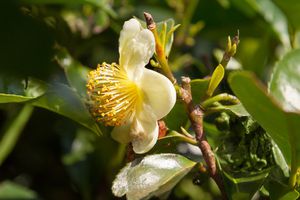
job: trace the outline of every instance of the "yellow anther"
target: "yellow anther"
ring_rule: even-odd
[[[135,83],[129,80],[125,71],[120,69],[120,68],[115,62],[110,65],[106,63],[101,63],[103,64],[97,66],[97,69],[89,73],[88,79],[87,89],[88,89],[87,93],[91,102],[90,105],[90,109],[92,114],[96,119],[96,120],[105,124],[109,126],[117,126],[123,124],[130,116],[135,108],[136,102],[139,96],[137,95],[139,92],[137,87]]]

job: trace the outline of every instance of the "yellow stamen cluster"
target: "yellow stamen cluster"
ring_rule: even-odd
[[[122,68],[115,63],[109,64],[103,63],[98,65],[97,69],[90,72],[88,78],[87,88],[87,92],[89,97],[89,104],[90,112],[98,122],[102,122],[107,126],[118,126],[123,124],[131,115],[134,111],[137,103],[139,91],[135,83],[128,79],[127,75],[123,68]]]

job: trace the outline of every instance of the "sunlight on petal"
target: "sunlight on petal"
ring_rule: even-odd
[[[119,59],[120,66],[122,66],[127,72],[129,79],[134,80],[138,80],[140,77],[142,72],[141,72],[144,66],[148,63],[154,52],[155,48],[155,42],[153,34],[149,30],[145,29],[143,29],[132,35],[133,33],[132,32],[128,32],[129,35],[127,37],[125,30],[122,31],[123,38],[127,38],[125,39],[121,39],[122,43],[120,43],[120,61]]]
[[[141,77],[140,87],[144,93],[144,96],[145,100],[151,107],[156,116],[157,120],[162,118],[168,114],[175,104],[176,100],[176,92],[174,87],[170,80],[164,76],[154,71],[145,68],[143,74],[142,79]]]

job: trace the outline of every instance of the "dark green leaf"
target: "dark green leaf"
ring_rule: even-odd
[[[144,157],[142,160],[138,159],[128,164],[120,171],[115,180],[112,187],[113,192],[116,196],[120,197],[126,194],[127,199],[136,199],[149,198],[155,196],[159,196],[166,193],[174,187],[179,181],[183,177],[195,166],[195,162],[191,161],[184,157],[176,154],[156,154]]]
[[[203,99],[206,95],[206,92],[208,89],[209,84],[211,79],[210,78],[206,78],[204,79],[193,79],[191,82],[191,88],[193,99],[193,101],[196,103],[200,103],[198,102],[203,101]]]
[[[25,104],[18,114],[9,125],[3,136],[0,141],[0,166],[6,158],[11,152],[15,146],[22,131],[29,119],[32,113],[33,109],[32,105]]]
[[[173,130],[180,130],[180,127],[184,127],[186,124],[188,120],[188,116],[187,118],[185,107],[183,103],[177,101],[175,105],[170,112],[165,118],[164,120],[165,120],[167,127]]]
[[[299,180],[299,176],[297,175],[297,171],[300,166],[300,144],[299,146],[300,137],[298,129],[300,122],[300,115],[296,113],[285,112],[284,108],[279,105],[271,95],[267,94],[265,89],[262,85],[252,74],[245,72],[233,73],[229,81],[232,88],[235,93],[248,111],[260,124],[271,136],[277,144],[282,152],[288,164],[291,164],[291,177],[290,184],[294,187]],[[252,97],[255,96],[255,99]]]
[[[66,85],[62,84],[56,84],[50,86],[45,94],[36,100],[32,101],[32,105],[36,106],[41,107],[69,118],[77,122],[87,128],[98,134],[102,134],[100,129],[96,122],[93,119],[87,109],[87,108],[82,101],[77,93],[73,89]]]
[[[76,91],[82,98],[86,98],[87,94],[87,89],[86,87],[89,69],[73,59],[67,52],[66,50],[62,50],[58,53],[57,58],[60,65],[64,70],[69,83]]]
[[[0,103],[15,103],[28,101],[38,97],[44,94],[46,89],[46,85],[43,82],[30,78],[28,80],[16,78],[0,77]]]

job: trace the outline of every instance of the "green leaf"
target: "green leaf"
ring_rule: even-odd
[[[66,85],[62,84],[57,84],[53,85],[50,85],[47,91],[44,95],[30,103],[35,106],[41,107],[69,118],[75,121],[94,132],[98,134],[102,134],[102,133],[97,123],[93,119],[89,112],[77,93],[73,89]]]
[[[203,79],[193,79],[191,82],[191,89],[193,100],[196,103],[200,103],[198,102],[203,101],[204,97],[206,96],[206,92],[208,89],[209,84],[211,80],[211,78],[207,78]]]
[[[291,147],[289,143],[289,138],[285,115],[282,111],[280,107],[270,95],[268,95],[265,89],[261,83],[257,81],[255,77],[252,73],[246,72],[238,72],[230,74],[229,79],[229,83],[233,91],[242,103],[245,108],[251,115],[268,133],[276,143],[279,147],[286,159],[287,163],[291,163],[291,155],[290,151]]]
[[[261,1],[262,0],[256,0],[257,7],[259,12],[264,18],[271,26],[279,38],[281,42],[287,49],[291,48],[289,35],[288,28],[288,23],[286,17],[282,11],[276,6],[273,1],[269,0],[265,0]]]
[[[300,15],[299,11],[300,9],[300,5],[298,0],[274,0],[274,1],[284,13],[287,17],[289,21],[290,22],[294,29],[299,30],[300,28],[300,23],[299,18],[300,20]]]
[[[0,199],[38,199],[37,194],[33,191],[18,184],[14,183],[10,181],[5,181],[0,184]]]
[[[64,48],[63,50],[62,50],[58,53],[56,59],[57,57],[58,62],[63,69],[64,69],[67,79],[69,83],[82,98],[86,98],[87,96],[87,89],[86,87],[89,69],[73,59]]]
[[[46,87],[44,83],[40,81],[30,78],[28,80],[16,78],[0,77],[0,103],[16,103],[28,101],[38,97],[44,94],[46,89]]]
[[[0,141],[0,166],[6,158],[11,152],[15,146],[16,143],[24,127],[32,114],[33,108],[31,105],[25,104],[18,114],[9,125],[3,136]]]
[[[235,178],[228,174],[224,171],[222,171],[223,178],[226,190],[228,195],[230,195],[233,200],[251,199],[252,197],[255,193],[262,185],[265,179],[268,175],[268,171],[263,171],[259,174],[251,176],[245,177]]]
[[[216,68],[213,73],[210,81],[209,84],[207,91],[207,95],[209,96],[213,96],[212,95],[222,80],[224,76],[225,72],[224,68],[220,63]]]
[[[294,112],[298,113],[288,113],[287,116],[290,141],[292,148],[292,154],[293,158],[292,163],[292,177],[296,172],[297,168],[300,168],[300,137],[297,130],[299,125],[300,119],[300,64],[300,48],[289,52],[278,62],[273,71],[272,79],[270,80],[269,87],[270,92],[280,103],[282,107],[285,111]],[[293,180],[294,183],[298,180]]]
[[[293,188],[299,181],[299,176],[297,175],[297,171],[300,167],[300,144],[299,146],[300,137],[298,129],[300,122],[300,115],[297,113],[286,112],[272,96],[268,94],[265,89],[262,85],[251,73],[243,72],[233,73],[230,77],[229,81],[232,88],[234,92],[241,101],[247,110],[261,125],[271,136],[277,144],[282,152],[288,164],[291,164],[291,171],[290,184]]]
[[[223,110],[227,110],[231,112],[237,116],[240,117],[246,116],[250,116],[250,115],[247,111],[242,104],[238,104],[234,105],[223,105],[220,107],[225,109]]]
[[[161,40],[161,41],[164,46],[165,51],[165,55],[168,56],[170,53],[173,42],[174,36],[174,31],[180,26],[178,25],[175,26],[175,22],[173,19],[169,19],[164,21],[163,21],[156,24],[157,26],[157,31]]]
[[[269,88],[270,92],[281,104],[286,111],[291,111],[300,112],[300,64],[299,66],[300,60],[300,48],[289,52],[278,62],[273,71],[272,77],[269,84]]]
[[[151,155],[145,157],[141,160],[137,159],[132,162],[127,164],[119,173],[113,183],[112,190],[115,196],[120,197],[126,194],[127,199],[147,199],[154,196],[159,196],[166,193],[170,190],[195,166],[195,162],[191,161],[184,157],[176,154],[157,154]]]
[[[289,192],[279,199],[280,200],[297,200],[299,197],[300,196],[298,191],[294,190]]]
[[[180,127],[184,127],[186,124],[188,120],[188,118],[186,114],[185,105],[181,102],[177,101],[174,106],[170,112],[164,119],[168,128],[174,130],[180,130]]]
[[[272,0],[251,0],[243,1],[235,0],[231,0],[231,1],[237,8],[241,10],[246,14],[247,14],[251,17],[254,17],[256,12],[257,13],[262,16],[267,23],[269,23],[274,32],[278,37],[281,42],[286,48],[286,49],[290,49],[291,48],[289,35],[288,28],[288,23],[285,15]]]

